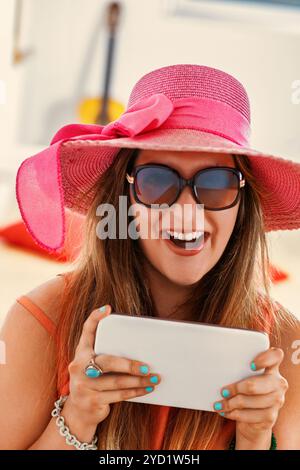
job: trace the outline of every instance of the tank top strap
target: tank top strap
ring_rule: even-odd
[[[17,297],[16,301],[25,308],[28,312],[32,314],[36,319],[44,328],[51,336],[54,336],[56,328],[55,324],[38,305],[35,304],[28,296],[24,295]]]
[[[58,351],[60,347],[59,340],[57,333],[57,326],[50,317],[46,314],[44,310],[42,309],[26,295],[22,295],[15,299],[22,306],[38,321],[54,340]],[[57,390],[59,395],[65,395],[69,393],[69,387],[68,370],[67,365],[63,364],[63,362],[58,356],[57,369]],[[64,273],[59,273],[55,276],[63,276],[64,282],[64,290],[69,282],[68,272]]]
[[[26,295],[22,295],[15,299],[19,304],[23,306],[28,312],[32,314],[35,318],[51,336],[55,336],[56,329],[56,325],[51,318],[47,315],[43,309],[42,309]],[[61,273],[56,276],[63,276],[66,286],[67,280],[67,275]]]

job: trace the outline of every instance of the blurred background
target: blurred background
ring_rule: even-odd
[[[252,132],[251,145],[255,148],[300,162],[300,1],[278,1],[126,0],[115,2],[101,0],[0,0],[0,130],[2,143],[0,156],[0,324],[14,299],[56,274],[66,271],[80,246],[80,240],[71,229],[81,223],[76,214],[68,214],[68,224],[70,235],[63,252],[55,257],[45,254],[33,241],[23,225],[15,198],[15,179],[17,168],[23,160],[47,146],[56,130],[63,125],[72,122],[109,122],[116,119],[126,108],[131,88],[140,77],[155,68],[178,63],[191,63],[212,66],[230,73],[243,83],[249,93],[252,115]],[[280,231],[268,234],[270,247],[273,296],[300,318],[300,231]]]

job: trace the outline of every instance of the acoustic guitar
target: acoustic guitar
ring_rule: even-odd
[[[85,124],[95,124],[104,125],[119,118],[120,115],[124,112],[125,108],[123,104],[109,97],[109,93],[111,81],[115,42],[116,33],[119,22],[121,7],[118,2],[112,2],[108,5],[107,18],[107,23],[109,35],[108,42],[106,63],[104,81],[104,89],[102,97],[92,97],[84,99],[78,106],[79,120]]]

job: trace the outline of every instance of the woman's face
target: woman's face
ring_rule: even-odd
[[[162,238],[142,238],[138,240],[147,259],[152,266],[156,270],[170,281],[182,286],[189,286],[200,280],[218,261],[223,253],[233,231],[239,207],[239,203],[228,209],[217,211],[205,210],[201,212],[204,227],[195,226],[197,201],[195,200],[190,187],[184,188],[175,204],[181,205],[189,204],[193,215],[192,228],[196,231],[200,229],[206,231],[203,248],[196,252],[176,247],[170,240]],[[134,166],[152,163],[164,164],[175,169],[186,179],[190,178],[198,171],[207,167],[222,166],[235,167],[233,156],[216,153],[140,150]],[[188,221],[184,215],[184,220],[180,221],[172,219],[168,227],[163,227],[170,230],[186,233],[191,231],[191,219],[187,230],[185,226]],[[139,216],[139,220],[143,223],[142,217],[147,216],[149,221],[149,211],[156,211],[143,206],[143,210]],[[130,198],[131,204],[136,204],[132,191],[130,191]]]

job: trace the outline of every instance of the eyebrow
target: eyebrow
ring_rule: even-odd
[[[140,163],[137,165],[135,166],[142,165],[149,165],[154,164],[152,165],[158,164],[167,166],[175,170],[177,170],[171,164],[167,164],[155,161],[149,161],[151,162],[144,163]],[[199,171],[202,169],[210,168],[215,167],[231,167],[230,165],[223,163],[215,163],[217,164],[213,164],[207,165],[203,167],[198,170]],[[235,163],[234,161],[234,166],[231,168],[236,168]],[[232,163],[231,161],[230,163]]]

